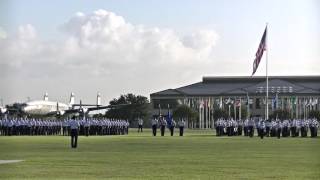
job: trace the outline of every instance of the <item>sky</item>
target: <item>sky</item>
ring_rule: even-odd
[[[151,93],[171,88],[176,88],[201,81],[203,76],[250,76],[252,72],[252,64],[262,35],[265,27],[268,22],[268,75],[320,75],[320,1],[314,0],[261,0],[257,1],[249,0],[163,0],[159,1],[151,0],[81,0],[77,1],[69,0],[42,1],[38,0],[1,0],[0,8],[0,97],[6,105],[15,102],[24,102],[28,99],[42,99],[44,93],[48,92],[50,100],[67,102],[72,91],[76,94],[76,101],[82,100],[87,103],[95,103],[97,91],[101,93],[102,103],[106,104],[112,99],[118,97],[122,94],[133,93],[149,97]],[[265,76],[266,60],[264,56],[255,76]]]

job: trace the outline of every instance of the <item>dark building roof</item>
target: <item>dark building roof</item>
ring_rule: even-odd
[[[198,82],[193,84],[178,88],[174,89],[170,89],[150,94],[151,98],[172,97],[197,96],[212,96],[229,95],[231,96],[251,94],[258,94],[264,95],[266,90],[266,76],[249,77],[251,76],[224,76],[222,77],[203,77],[202,82]],[[270,94],[275,93],[286,95],[320,95],[320,76],[269,76],[269,90]]]

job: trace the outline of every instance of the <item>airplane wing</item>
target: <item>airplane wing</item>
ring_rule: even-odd
[[[95,107],[83,108],[81,103],[79,108],[74,108],[66,110],[60,111],[59,112],[58,105],[57,103],[57,110],[55,111],[49,112],[51,113],[46,114],[47,116],[64,115],[76,113],[83,113],[81,114],[89,113],[91,111],[106,109],[117,108],[129,105],[129,104],[110,105],[104,106],[96,106],[95,104]]]
[[[88,112],[91,111],[99,110],[104,109],[109,109],[122,107],[130,105],[131,104],[117,104],[119,105],[115,105],[101,106],[91,107],[87,108]]]
[[[84,107],[88,106],[92,107],[93,106],[98,106],[95,104],[83,104],[79,103],[81,104],[72,104],[72,108],[73,107],[81,106],[79,107],[84,106]],[[100,106],[102,105],[97,105]]]
[[[79,113],[80,111],[80,109],[68,109],[70,110],[58,111],[53,111],[46,114],[45,116],[52,116],[63,115],[75,113]]]

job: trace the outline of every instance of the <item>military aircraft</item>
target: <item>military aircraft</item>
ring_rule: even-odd
[[[97,99],[96,104],[82,104],[82,103],[81,99],[79,104],[75,104],[75,97],[74,93],[71,93],[70,99],[68,104],[56,101],[49,101],[48,93],[45,93],[43,100],[36,100],[25,102],[27,103],[16,104],[12,107],[8,108],[10,114],[10,110],[14,114],[24,115],[47,116],[61,116],[71,114],[87,115],[89,112],[97,110],[112,108],[116,107],[115,106],[109,105],[101,105],[101,97],[99,91],[97,94]]]
[[[6,108],[2,106],[0,106],[0,115],[3,114],[5,114],[7,112],[7,108]]]
[[[0,112],[0,116],[1,116],[7,112],[7,108],[5,106],[4,108],[3,101],[1,98]]]

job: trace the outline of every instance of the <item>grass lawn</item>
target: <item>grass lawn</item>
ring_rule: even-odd
[[[139,134],[133,128],[128,136],[103,136],[79,137],[78,149],[71,149],[69,143],[70,137],[56,136],[20,137],[16,136],[10,137],[0,137],[0,160],[26,160],[22,162],[9,164],[0,164],[0,179],[127,179],[228,179],[320,179],[320,138],[313,139],[309,138],[266,138],[262,140],[257,137],[252,138],[244,137],[215,137],[211,131],[188,130],[185,137],[174,136],[170,137],[167,131],[166,137],[152,137],[150,130]]]

